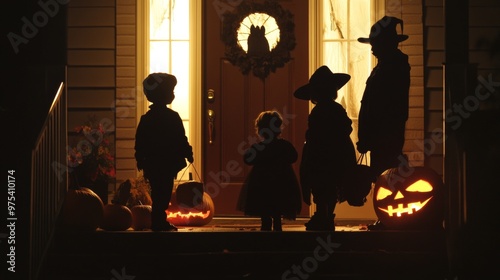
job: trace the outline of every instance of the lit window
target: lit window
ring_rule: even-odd
[[[190,31],[190,5],[191,1],[159,0],[149,0],[149,69],[148,73],[163,72],[176,76],[177,80],[177,84],[174,90],[175,98],[169,107],[179,113],[184,125],[187,137],[193,143],[191,135],[191,106],[190,102],[191,94],[193,90],[190,86],[192,83],[190,73],[191,36]]]
[[[347,73],[351,75],[351,79],[338,93],[338,97],[337,102],[343,105],[353,122],[353,131],[352,136],[354,143],[357,142],[357,121],[360,107],[360,103],[367,79],[373,66],[372,61],[371,48],[369,44],[358,43],[357,38],[362,37],[367,37],[373,21],[375,11],[373,3],[373,0],[322,0],[322,15],[320,20],[321,24],[321,43],[320,47],[322,56],[319,60],[322,65],[326,65],[335,73]]]
[[[171,106],[172,109],[178,112],[183,120],[187,131],[189,128],[189,90],[190,43],[189,32],[190,28],[189,23],[189,7],[190,1],[160,0],[150,0],[150,26],[149,63],[150,67],[149,72],[165,72],[176,76],[178,82],[174,91],[176,97]]]

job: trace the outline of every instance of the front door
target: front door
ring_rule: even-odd
[[[274,109],[279,111],[284,119],[284,128],[282,137],[292,142],[299,153],[299,159],[294,166],[298,177],[298,169],[307,123],[308,103],[293,97],[294,90],[308,81],[308,1],[277,1],[281,6],[292,13],[295,30],[296,45],[291,54],[292,60],[262,80],[251,73],[244,75],[239,68],[225,59],[225,46],[220,37],[224,18],[222,12],[226,10],[237,11],[237,4],[243,1],[204,1],[203,38],[203,110],[204,132],[203,147],[203,174],[206,190],[214,200],[215,216],[243,216],[243,213],[237,210],[237,203],[241,187],[250,169],[243,162],[243,152],[257,141],[254,126],[254,120],[261,111]],[[303,203],[301,216],[309,216],[309,208]]]

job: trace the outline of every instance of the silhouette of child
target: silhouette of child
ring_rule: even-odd
[[[401,31],[403,31],[403,21],[395,17],[384,16],[372,26],[368,38],[358,38],[359,42],[371,45],[373,55],[379,60],[367,80],[360,107],[358,122],[359,127],[357,149],[361,154],[370,151],[370,165],[377,177],[387,169],[408,165],[408,158],[402,153],[405,141],[405,129],[408,118],[410,77],[411,69],[408,56],[398,49],[400,42],[407,40],[410,36],[397,33],[397,25],[401,25]],[[384,225],[378,221],[374,224],[367,226],[369,230],[383,229]]]
[[[354,146],[350,137],[352,131],[351,122],[344,108],[334,100],[337,98],[337,91],[348,82],[350,78],[349,74],[334,73],[326,66],[320,66],[310,78],[309,83],[297,89],[294,94],[297,99],[310,100],[315,105],[308,118],[308,128],[306,132],[306,141],[304,145],[300,168],[300,181],[302,189],[302,196],[305,203],[311,205],[310,197],[312,193],[313,200],[316,205],[316,211],[306,224],[306,230],[335,230],[334,221],[334,211],[338,198],[337,191],[342,185],[346,173],[356,165],[356,156]]]
[[[166,213],[171,197],[175,177],[179,171],[186,167],[186,159],[191,163],[193,159],[192,148],[187,139],[181,118],[178,113],[167,107],[175,98],[174,91],[177,81],[175,76],[164,73],[151,73],[143,82],[145,96],[152,104],[149,111],[142,116],[136,131],[135,148],[135,155],[138,170],[144,172],[144,176],[149,182],[151,187],[152,209],[152,231],[174,231],[178,229],[166,220]]]
[[[297,160],[298,156],[297,151],[290,142],[280,137],[283,120],[280,114],[276,111],[264,111],[256,118],[255,123],[256,132],[262,141],[251,146],[244,154],[244,162],[252,167],[247,177],[239,197],[238,209],[250,216],[261,216],[261,230],[266,231],[282,231],[282,218],[287,219],[294,220],[301,209],[300,187],[292,165]]]
[[[359,114],[359,125],[357,149],[361,154],[370,151],[370,165],[377,176],[387,169],[407,164],[406,158],[403,154],[403,148],[405,140],[405,127],[408,116],[410,77],[410,66],[408,61],[409,57],[398,49],[399,43],[408,39],[408,35],[398,34],[396,28],[399,23],[403,30],[403,21],[394,17],[385,16],[373,25],[368,38],[358,38],[359,42],[371,45],[373,55],[377,57],[378,61],[367,80],[361,103]]]

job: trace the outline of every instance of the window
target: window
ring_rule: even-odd
[[[316,21],[316,33],[318,45],[314,47],[317,51],[318,55],[314,60],[318,63],[312,67],[314,70],[322,65],[326,65],[335,73],[347,73],[351,75],[351,80],[339,91],[337,100],[346,110],[348,115],[353,122],[353,132],[351,136],[353,143],[357,142],[358,115],[360,107],[360,103],[365,86],[365,82],[369,75],[374,64],[374,58],[371,53],[371,46],[368,44],[363,44],[356,41],[360,37],[367,37],[369,33],[371,26],[376,20],[377,12],[380,8],[374,0],[318,0],[319,6],[315,8],[319,10],[319,17]]]
[[[150,10],[149,59],[149,73],[158,72],[162,72],[169,73],[176,76],[178,82],[175,88],[175,101],[169,106],[174,110],[178,112],[183,120],[187,135],[189,135],[190,108],[189,67],[190,63],[189,10],[190,1],[160,0],[150,0]]]

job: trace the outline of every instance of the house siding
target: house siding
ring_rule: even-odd
[[[108,124],[113,124],[108,127],[109,137],[113,144],[115,137],[115,132],[116,68],[116,9],[115,0],[73,0],[68,3],[67,18],[67,79],[68,101],[68,124],[69,144],[75,141],[73,131],[76,126],[84,125],[92,119],[96,121],[104,120]],[[113,192],[113,184],[110,184],[109,192]]]
[[[136,112],[136,107],[137,103],[136,98],[138,88],[136,84],[136,0],[116,0],[116,13],[117,23],[116,46],[116,88],[117,92],[116,101],[116,125],[117,129],[116,140],[116,163],[117,175],[116,186],[128,179],[136,177],[136,165],[134,155],[135,132],[137,123]]]
[[[442,0],[426,0],[423,5],[424,13],[424,25],[425,35],[424,39],[425,57],[425,125],[426,139],[432,139],[433,134],[441,132],[443,128],[443,64],[445,60],[445,50],[444,9]],[[491,81],[500,81],[500,51],[498,45],[500,34],[500,16],[500,2],[493,0],[481,0],[477,1],[469,1],[469,64],[475,67],[478,76],[487,79],[491,74]],[[432,142],[428,141],[426,148],[425,165],[431,167],[443,175],[443,164],[444,152],[443,145],[437,141]],[[480,108],[486,108],[490,106],[487,100]]]
[[[443,1],[430,0],[426,0],[423,5],[424,15],[423,20],[425,33],[423,45],[425,50],[425,67],[424,65],[425,78],[424,82],[425,86],[425,139],[432,139],[432,133],[442,131],[443,127],[443,64],[445,60],[444,53],[444,18]],[[435,141],[427,141],[427,145],[423,146],[425,150],[425,166],[432,168],[441,175],[443,174],[443,143],[439,143]]]

